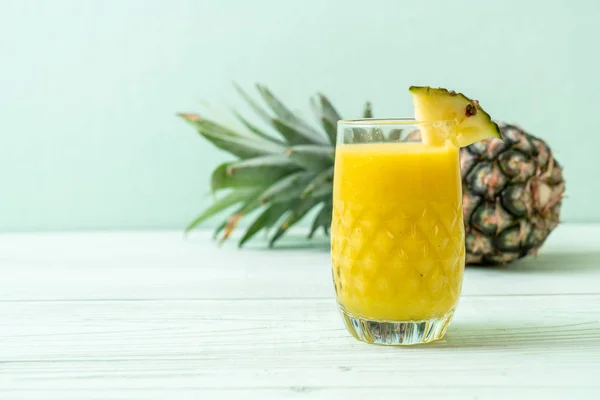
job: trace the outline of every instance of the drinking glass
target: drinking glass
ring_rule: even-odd
[[[431,131],[441,134],[451,126],[451,122],[442,121],[425,123],[409,119],[360,119],[338,121],[334,177],[331,247],[332,271],[338,306],[347,329],[357,339],[373,344],[402,345],[425,343],[443,338],[461,293],[465,259],[465,240],[462,209],[461,179],[459,163],[459,149],[450,145],[431,146],[420,140],[421,133]]]

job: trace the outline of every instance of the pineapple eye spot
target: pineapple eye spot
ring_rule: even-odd
[[[468,104],[466,107],[465,113],[466,117],[470,117],[476,115],[477,113],[477,107],[472,104]]]

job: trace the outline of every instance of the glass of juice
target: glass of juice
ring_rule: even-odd
[[[443,121],[423,123],[409,119],[361,119],[338,121],[335,163],[331,239],[332,272],[338,305],[347,329],[357,339],[370,343],[386,345],[407,345],[431,342],[442,338],[453,315],[461,291],[465,259],[464,235],[459,149],[449,144],[427,144],[414,139],[419,131],[449,129],[451,123]]]

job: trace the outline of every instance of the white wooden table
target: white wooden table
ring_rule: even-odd
[[[600,225],[566,225],[554,232],[539,257],[498,269],[468,268],[461,301],[445,341],[408,349],[361,344],[346,333],[335,306],[326,241],[316,242],[307,250],[305,241],[297,236],[282,243],[282,249],[266,251],[262,242],[240,251],[232,243],[220,248],[208,239],[211,233],[197,233],[186,239],[179,232],[121,233],[0,234],[0,399],[241,399],[363,399],[367,398],[456,399],[594,399],[600,398]]]

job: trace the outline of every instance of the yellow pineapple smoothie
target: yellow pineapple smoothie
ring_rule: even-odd
[[[331,236],[333,276],[338,302],[344,309],[355,317],[381,321],[417,321],[443,317],[455,308],[461,291],[465,256],[462,210],[461,179],[459,167],[459,149],[451,145],[434,147],[421,143],[365,143],[340,145],[336,149]]]
[[[463,218],[459,149],[480,140],[493,137],[502,138],[499,127],[477,101],[455,91],[427,86],[412,86],[408,89],[412,96],[416,119],[400,118],[338,120],[333,186],[331,241],[332,271],[337,300],[343,321],[348,331],[357,339],[367,343],[387,345],[410,345],[428,343],[443,338],[451,320],[461,292],[465,258],[465,236]]]

